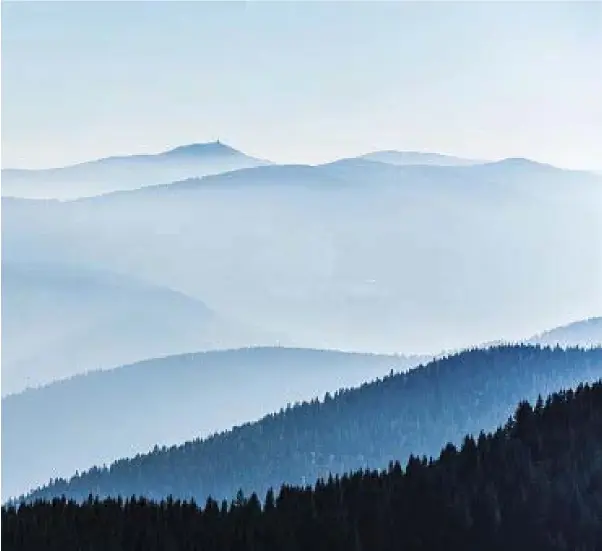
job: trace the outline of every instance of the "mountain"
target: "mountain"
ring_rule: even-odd
[[[359,158],[390,164],[403,166],[408,165],[424,165],[447,166],[462,166],[482,163],[483,161],[474,160],[436,153],[409,151],[383,150],[385,151],[377,151],[365,154]]]
[[[4,262],[49,262],[96,267],[169,288],[206,303],[213,311],[269,334],[284,334],[291,346],[394,353],[437,353],[443,349],[460,349],[498,338],[517,340],[567,319],[591,317],[602,311],[602,267],[596,254],[602,239],[602,178],[592,174],[563,170],[533,162],[512,160],[471,166],[396,166],[360,159],[349,159],[317,166],[261,166],[176,183],[67,202],[2,198],[2,250]]]
[[[119,190],[126,190],[180,180],[191,177],[198,177],[243,168],[264,165],[266,161],[250,157],[229,146],[218,142],[185,145],[157,154],[122,156],[110,157],[59,168],[34,170],[20,169],[2,169],[2,196],[11,196],[27,198],[68,199],[98,195]]]
[[[4,395],[90,370],[114,367],[139,360],[183,352],[245,345],[260,342],[263,337],[268,342],[276,341],[248,326],[218,314],[199,300],[162,286],[152,285],[137,279],[103,270],[53,263],[14,263],[2,261],[2,391]]]
[[[519,344],[536,345],[553,348],[557,346],[564,347],[580,347],[585,348],[602,346],[602,327],[600,324],[600,317],[593,317],[588,319],[574,322],[541,332],[529,338],[511,340],[499,339],[479,344],[479,348],[488,348],[511,344]],[[461,350],[450,349],[441,351],[439,355],[447,355],[459,353]]]
[[[63,499],[2,508],[2,543],[11,549],[29,551],[72,548],[96,550],[228,549],[268,551],[294,549],[315,549],[319,551],[414,549],[433,551],[449,549],[504,551],[510,549],[519,551],[580,549],[584,551],[599,551],[602,538],[602,479],[599,462],[602,450],[602,382],[551,395],[533,405],[521,401],[509,422],[492,434],[481,432],[478,439],[465,435],[459,448],[448,443],[433,460],[411,456],[404,470],[398,460],[382,471],[357,471],[318,482],[315,487],[283,486],[279,492],[268,491],[262,504],[257,494],[240,494],[229,503],[209,499],[202,505],[170,499],[159,503],[128,496],[100,501],[91,498],[81,505]]]
[[[17,495],[58,476],[66,476],[95,464],[108,463],[122,457],[148,451],[156,444],[170,445],[225,429],[276,410],[287,403],[311,398],[345,386],[354,386],[396,370],[405,370],[425,359],[284,348],[252,348],[180,355],[146,361],[114,369],[89,373],[6,397],[2,401],[2,491],[5,496]]]
[[[156,448],[150,453],[115,462],[110,467],[94,468],[67,481],[58,480],[31,493],[27,499],[47,499],[62,495],[79,500],[86,499],[90,493],[101,496],[137,495],[159,500],[171,494],[176,498],[193,498],[200,504],[210,495],[217,499],[231,499],[241,487],[246,494],[254,491],[264,495],[269,487],[279,487],[282,483],[299,484],[312,483],[319,478],[365,468],[384,468],[390,460],[404,460],[411,454],[435,454],[445,442],[458,443],[465,434],[491,429],[506,421],[520,399],[532,400],[558,389],[597,379],[602,376],[602,349],[553,349],[519,345],[473,350],[438,360],[401,374],[395,374],[357,388],[326,395],[323,401],[306,402],[213,436],[169,448]],[[36,458],[35,447],[18,454],[19,458]]]
[[[587,319],[574,322],[542,333],[531,338],[528,342],[553,346],[557,344],[561,346],[582,346],[580,347],[602,346],[602,317],[594,317]]]

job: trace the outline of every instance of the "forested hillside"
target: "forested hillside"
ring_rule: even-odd
[[[208,500],[202,510],[193,504],[170,500],[157,504],[143,500],[88,500],[83,506],[63,499],[2,510],[2,541],[4,549],[31,551],[82,549],[90,551],[173,550],[332,551],[388,550],[539,551],[595,551],[602,548],[602,438],[602,382],[553,395],[533,406],[521,402],[512,420],[493,434],[465,438],[459,450],[448,444],[435,462],[411,457],[404,472],[398,462],[390,465],[387,472],[358,472],[309,487],[283,487],[276,498],[269,490],[263,506],[255,493],[249,499],[240,494],[231,504]]]
[[[435,361],[404,374],[396,374],[352,390],[341,391],[320,401],[316,400],[291,407],[263,419],[208,438],[169,448],[157,448],[151,453],[119,461],[106,468],[94,468],[67,481],[59,480],[34,492],[29,499],[46,498],[63,495],[81,500],[91,493],[100,497],[137,494],[157,500],[170,495],[180,498],[194,498],[201,503],[209,496],[231,499],[241,487],[247,493],[255,490],[260,494],[283,483],[298,484],[312,483],[320,477],[362,468],[380,468],[397,459],[404,461],[411,453],[433,455],[447,442],[459,442],[464,434],[493,429],[506,421],[520,400],[530,399],[602,377],[602,349],[555,349],[517,345],[472,350]],[[222,407],[235,407],[225,402]],[[108,402],[104,407],[115,407]]]
[[[108,370],[95,371],[2,399],[2,500],[20,495],[57,477],[70,477],[74,472],[151,450],[156,445],[173,445],[228,429],[245,422],[255,421],[286,404],[309,399],[343,387],[356,386],[395,371],[404,371],[428,360],[422,357],[389,356],[279,347],[259,347],[168,356]],[[119,407],[105,407],[109,403]]]

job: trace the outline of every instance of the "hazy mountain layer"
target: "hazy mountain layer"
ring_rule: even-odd
[[[3,199],[3,257],[8,261],[50,261],[100,267],[165,286],[205,302],[212,310],[272,334],[284,334],[294,346],[386,352],[437,352],[501,338],[515,340],[572,319],[592,317],[602,311],[602,179],[594,174],[562,170],[520,159],[470,166],[399,166],[359,159],[351,159],[320,166],[265,166],[167,185],[66,203]]]
[[[182,355],[153,360],[115,369],[87,374],[2,399],[2,491],[5,497],[22,493],[57,476],[68,476],[75,471],[150,450],[155,444],[171,445],[258,418],[291,402],[311,398],[342,387],[358,385],[367,380],[416,365],[424,358],[350,354],[342,352],[277,348],[258,348]]]
[[[247,326],[221,317],[199,300],[169,289],[106,271],[56,264],[21,264],[2,262],[2,391],[4,395],[90,370],[113,367],[144,359],[184,352],[194,352],[209,348],[226,348],[262,342],[261,334]],[[277,338],[264,336],[264,342],[272,342]]]

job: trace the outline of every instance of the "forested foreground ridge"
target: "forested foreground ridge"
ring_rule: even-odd
[[[553,349],[536,346],[517,345],[472,350],[438,360],[403,374],[395,374],[351,390],[343,390],[322,400],[295,405],[260,420],[208,438],[165,449],[156,447],[151,453],[117,461],[109,467],[96,467],[69,480],[56,480],[30,494],[26,501],[64,496],[82,501],[90,494],[101,498],[134,495],[159,500],[170,495],[180,499],[194,499],[201,504],[209,496],[219,500],[232,498],[240,488],[247,494],[254,491],[263,496],[270,487],[276,488],[283,484],[313,484],[317,479],[362,469],[382,469],[395,460],[405,461],[410,454],[435,456],[446,442],[459,444],[463,436],[503,425],[521,400],[534,400],[565,388],[573,388],[583,382],[592,382],[602,377],[602,349]]]
[[[2,539],[3,549],[36,551],[74,549],[99,550],[240,550],[267,551],[296,550],[333,551],[428,550],[500,551],[569,550],[596,551],[602,547],[602,382],[551,395],[544,403],[540,398],[534,406],[521,401],[513,418],[493,434],[480,433],[477,439],[467,435],[459,449],[449,443],[435,461],[411,456],[404,471],[398,462],[392,463],[387,471],[359,471],[319,482],[313,487],[283,486],[276,497],[270,489],[262,505],[255,492],[248,499],[241,493],[230,503],[208,499],[203,508],[176,499],[154,503],[145,499],[109,499],[102,501],[91,497],[82,505],[64,498],[2,509]]]

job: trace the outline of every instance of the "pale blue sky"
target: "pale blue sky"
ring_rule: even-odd
[[[429,150],[482,158],[524,156],[569,167],[602,167],[602,2],[570,3],[346,3],[64,2],[2,2],[2,166],[44,167],[61,165],[113,154],[153,152],[186,143],[220,139],[251,154],[283,162],[317,162],[379,149]]]

